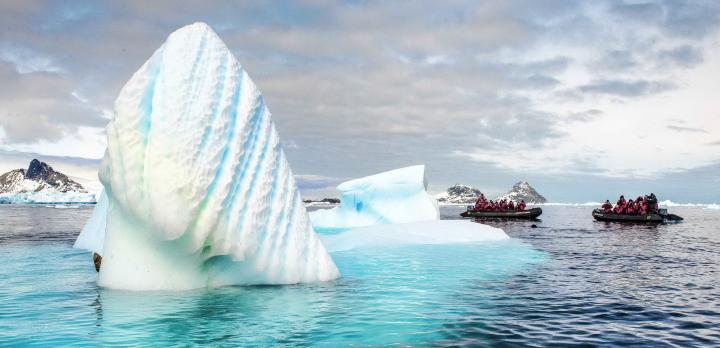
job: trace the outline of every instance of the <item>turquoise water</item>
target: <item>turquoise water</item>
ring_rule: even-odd
[[[16,214],[13,227],[6,225],[0,251],[0,274],[0,343],[12,345],[150,345],[155,346],[197,344],[246,345],[289,345],[404,344],[437,343],[452,339],[447,324],[460,323],[468,313],[495,315],[492,303],[478,306],[484,296],[492,295],[498,285],[512,280],[514,275],[529,271],[547,259],[547,255],[518,240],[470,245],[383,247],[334,253],[333,257],[343,275],[339,280],[320,284],[279,286],[231,287],[183,292],[132,292],[101,289],[95,285],[96,276],[88,253],[72,249],[72,237],[89,211],[85,208],[68,209],[1,207]],[[61,227],[51,215],[63,216]],[[56,224],[42,232],[44,224]],[[22,224],[41,224],[26,229]],[[16,231],[13,238],[7,230]]]
[[[545,207],[542,222],[489,220],[484,222],[505,229],[513,241],[471,245],[424,245],[376,248],[333,253],[343,278],[322,284],[281,286],[231,287],[180,292],[124,292],[97,288],[90,254],[70,248],[90,210],[86,206],[76,209],[0,206],[0,336],[0,346],[122,345],[165,346],[209,345],[214,346],[333,346],[400,345],[423,346],[469,345],[538,346],[560,345],[611,346],[720,346],[720,217],[720,211],[697,208],[674,208],[670,211],[686,218],[682,224],[656,225],[629,225],[595,222],[589,217],[591,207]],[[454,218],[462,208],[442,207],[443,218]]]

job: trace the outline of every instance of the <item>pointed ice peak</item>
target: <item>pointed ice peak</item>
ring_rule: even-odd
[[[194,23],[183,27],[175,31],[169,35],[166,41],[166,44],[171,42],[173,43],[184,44],[191,43],[197,40],[197,38],[201,38],[205,40],[220,44],[226,47],[223,41],[209,25],[203,22],[196,22]]]
[[[83,233],[100,234],[103,238],[88,238],[93,241],[102,240],[102,249],[103,262],[98,281],[102,286],[136,290],[179,289],[236,284],[282,284],[328,280],[338,277],[338,271],[311,226],[271,117],[261,93],[225,44],[207,24],[195,23],[176,30],[125,85],[116,100],[114,117],[107,126],[108,146],[99,174],[108,198],[107,208],[97,214],[106,218],[106,224],[93,224]]]
[[[198,21],[194,23],[184,26],[176,30],[168,36],[171,38],[174,36],[181,35],[189,33],[211,33],[217,35],[213,29],[205,22]]]

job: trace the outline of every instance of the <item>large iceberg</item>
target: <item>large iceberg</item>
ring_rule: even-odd
[[[338,228],[349,228],[381,224],[404,223],[439,219],[437,201],[426,192],[427,184],[424,165],[417,165],[389,171],[341,183],[337,188],[341,193],[341,204],[334,208],[314,211],[309,214],[315,228],[323,229]]]
[[[80,243],[89,250],[102,250],[102,265],[98,279],[99,285],[112,288],[138,290],[170,289],[174,290],[235,284],[284,284],[330,280],[340,276],[337,268],[312,228],[268,110],[260,92],[233,55],[212,29],[202,23],[195,23],[172,33],[167,40],[133,76],[123,88],[115,103],[115,114],[107,127],[108,147],[102,162],[99,175],[107,196],[107,204],[98,204],[96,215],[106,216],[106,224],[92,219],[83,234],[91,235],[89,244]]]

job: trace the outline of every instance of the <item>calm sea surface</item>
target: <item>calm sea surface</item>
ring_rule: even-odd
[[[89,253],[70,248],[92,208],[61,209],[39,206],[0,206],[0,346],[17,345],[57,346],[62,345],[224,346],[311,345],[340,346],[349,345],[480,345],[531,346],[567,345],[720,346],[720,211],[696,207],[673,207],[670,211],[686,218],[685,223],[662,225],[624,225],[591,221],[589,206],[545,206],[541,222],[485,221],[515,237],[512,241],[470,245],[382,247],[333,253],[343,278],[323,284],[278,286],[230,287],[182,292],[130,292],[99,289]],[[454,218],[463,207],[442,207],[443,218]]]

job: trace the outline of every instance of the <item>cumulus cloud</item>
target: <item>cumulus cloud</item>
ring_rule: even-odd
[[[41,71],[34,71],[23,73],[13,65],[5,62],[0,62],[0,96],[0,127],[4,130],[5,138],[0,140],[5,143],[34,143],[42,140],[57,141],[65,136],[75,134],[79,127],[85,126],[94,127],[102,127],[106,121],[94,107],[72,96],[73,83],[65,77],[53,72]]]
[[[708,46],[702,43],[720,27],[718,2],[702,1],[689,5],[679,1],[661,0],[630,4],[623,1],[588,2],[512,0],[428,2],[288,2],[164,1],[58,2],[29,1],[0,3],[2,45],[0,51],[0,124],[3,146],[27,146],[40,140],[45,144],[74,136],[80,127],[103,128],[115,97],[125,82],[175,28],[201,19],[212,25],[236,54],[265,95],[279,130],[293,168],[302,173],[321,173],[330,177],[352,177],[410,164],[427,163],[429,167],[451,168],[458,157],[451,155],[466,152],[490,154],[464,157],[468,168],[506,178],[507,171],[543,171],[552,166],[581,171],[594,170],[576,154],[575,159],[550,153],[580,127],[617,117],[601,99],[613,99],[629,104],[681,89],[684,70],[706,65]],[[515,157],[499,172],[487,165],[487,156],[500,157],[507,148],[528,149],[546,160],[544,164],[531,158]],[[437,173],[436,180],[454,182],[462,174]]]
[[[320,175],[304,175],[294,175],[298,188],[302,190],[308,190],[321,189],[332,188],[336,186],[343,181],[337,178],[327,177]]]

